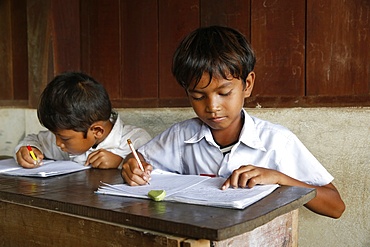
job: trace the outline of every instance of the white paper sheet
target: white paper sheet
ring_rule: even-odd
[[[34,168],[24,168],[19,165],[14,159],[6,159],[4,160],[0,160],[0,174],[16,176],[40,177],[47,177],[65,174],[92,168],[89,166],[84,166],[75,162],[71,161],[64,161],[44,160],[42,165],[38,167]]]

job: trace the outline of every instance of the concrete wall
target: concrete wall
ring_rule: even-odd
[[[331,219],[314,214],[304,208],[300,209],[299,224],[299,247],[309,247],[334,246],[338,247],[357,246],[370,246],[370,139],[370,108],[300,108],[278,109],[262,109],[246,109],[250,114],[285,126],[292,130],[321,162],[335,178],[334,183],[339,190],[346,204],[347,208],[343,216],[337,220]],[[24,135],[36,132],[43,128],[38,123],[35,110],[10,108],[0,108],[0,155],[11,155],[14,147]],[[117,109],[122,115],[125,123],[143,127],[154,136],[175,122],[194,116],[192,109],[188,108],[162,109]]]

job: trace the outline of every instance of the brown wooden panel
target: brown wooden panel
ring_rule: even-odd
[[[245,106],[253,108],[281,108],[304,107],[347,107],[370,106],[370,95],[360,95],[355,96],[300,96],[296,97],[292,96],[257,96],[251,97],[246,100]]]
[[[12,77],[14,88],[14,100],[28,100],[28,78],[27,41],[27,8],[26,1],[20,0],[10,0],[11,6],[11,29],[12,55],[12,59],[11,63],[12,67]]]
[[[252,23],[251,27],[252,33],[251,38],[251,42],[257,57],[257,63],[255,68],[256,76],[256,83],[254,89],[253,95],[270,96],[303,96],[305,92],[304,80],[305,70],[304,60],[305,56],[304,44],[305,40],[305,0],[285,1],[268,1],[252,0]]]
[[[176,82],[171,73],[171,65],[173,53],[181,39],[191,31],[200,26],[225,25],[238,29],[250,39],[257,56],[257,64],[255,69],[257,76],[253,97],[248,100],[247,106],[260,104],[264,107],[327,106],[365,106],[370,104],[369,95],[370,89],[369,28],[370,2],[366,0],[340,1],[327,0],[268,1],[250,0],[150,0],[140,1],[118,0],[105,1],[93,0],[47,0],[43,1],[31,0],[2,0],[0,4],[0,73],[2,77],[0,84],[0,105],[23,106],[28,98],[30,107],[36,107],[42,90],[54,75],[63,71],[81,69],[102,82],[107,89],[115,107],[148,107],[189,106],[184,91]]]
[[[28,40],[27,38],[28,46],[28,72],[29,79],[28,83],[29,105],[36,108],[38,103],[40,94],[46,85],[54,75],[53,69],[54,65],[52,45],[51,28],[52,28],[50,16],[51,10],[51,0],[40,1],[36,0],[27,0],[27,30]]]
[[[307,95],[330,95],[334,96],[347,95],[364,95],[369,94],[370,90],[370,28],[370,1],[366,0],[354,0],[350,1],[338,0],[334,1],[320,0],[308,0],[307,17]]]
[[[85,72],[90,73],[90,44],[89,40],[90,34],[90,9],[91,3],[90,5],[90,0],[80,0],[80,37],[81,65],[81,70]]]
[[[25,246],[29,247],[54,246],[84,246],[95,247],[112,246],[121,247],[148,246],[159,247],[163,246],[170,247],[179,247],[184,238],[177,237],[154,232],[128,228],[123,225],[112,224],[107,222],[97,221],[84,217],[77,217],[73,215],[60,213],[56,211],[46,210],[0,201],[0,214],[2,221],[7,223],[0,225],[0,238],[1,246]]]
[[[250,38],[250,0],[220,0],[216,1],[212,0],[201,0],[201,26],[205,26],[218,25],[231,27],[236,29],[243,33],[249,40]]]
[[[0,81],[0,100],[8,100],[13,99],[13,88],[12,71],[11,60],[12,62],[11,36],[11,13],[10,9],[11,1],[9,0],[0,1],[0,61],[0,75],[3,77]]]
[[[51,16],[53,23],[52,35],[53,37],[54,70],[54,74],[58,74],[68,70],[79,71],[81,67],[80,62],[80,58],[81,54],[80,49],[80,6],[79,1],[73,0],[53,0],[51,6]]]
[[[178,98],[187,98],[184,90],[176,81],[171,72],[172,60],[173,54],[180,42],[187,34],[200,26],[199,13],[199,0],[164,0],[159,2],[159,99]]]
[[[122,83],[120,87],[122,98],[147,98],[158,97],[158,21],[157,0],[142,0],[140,1],[121,1],[121,36],[122,40],[121,44],[122,48]]]
[[[118,0],[105,1],[93,0],[81,0],[81,15],[82,21],[81,29],[82,37],[81,41],[82,51],[82,69],[104,85],[112,99],[118,99],[121,97],[120,92],[121,88],[120,81],[120,68],[121,70],[120,61],[121,50],[120,43],[120,1]]]

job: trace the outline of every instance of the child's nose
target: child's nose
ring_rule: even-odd
[[[218,103],[217,97],[209,97],[207,101],[206,110],[206,111],[211,113],[216,112],[220,110],[219,101]]]
[[[62,142],[60,138],[56,137],[56,145],[59,147],[61,147],[63,143]]]

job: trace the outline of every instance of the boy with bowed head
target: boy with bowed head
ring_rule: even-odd
[[[66,72],[55,77],[46,87],[42,93],[37,111],[37,115],[40,122],[49,131],[41,131],[37,134],[31,134],[25,137],[15,148],[15,158],[20,165],[26,168],[32,168],[37,166],[36,162],[32,159],[26,145],[30,145],[34,153],[37,157],[39,164],[45,158],[57,160],[71,160],[86,165],[90,165],[95,168],[107,169],[120,167],[124,159],[131,151],[127,143],[127,139],[130,139],[136,149],[151,139],[150,135],[143,129],[124,124],[118,114],[112,110],[111,103],[108,94],[103,86],[93,78],[83,73],[75,72]]]
[[[338,219],[346,208],[336,188],[332,183],[333,178],[292,132],[281,126],[250,116],[243,108],[245,98],[251,95],[256,75],[253,70],[255,63],[254,53],[244,36],[236,30],[225,27],[213,26],[198,29],[189,34],[180,44],[174,54],[172,72],[178,82],[185,90],[191,105],[198,117],[177,123],[138,149],[139,156],[146,170],[141,171],[132,155],[127,155],[122,168],[122,178],[130,185],[144,185],[150,180],[150,172],[155,168],[181,174],[209,174],[227,178],[221,189],[244,187],[252,187],[259,184],[275,184],[316,188],[317,196],[305,205],[309,209],[319,214]]]

